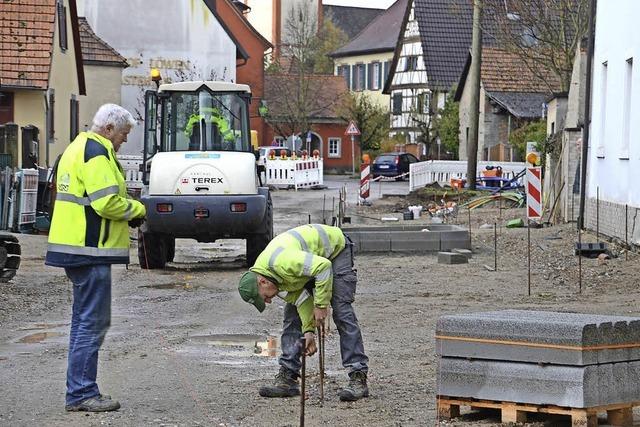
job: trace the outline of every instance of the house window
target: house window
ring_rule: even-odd
[[[417,94],[417,104],[416,109],[419,114],[422,114],[429,113],[429,109],[430,99],[429,94],[425,92],[424,92]]]
[[[404,71],[413,71],[417,70],[418,57],[416,56],[409,56],[405,58],[405,67]]]
[[[599,140],[597,145],[596,156],[599,158],[605,158],[605,150],[604,141],[606,134],[605,130],[606,126],[607,98],[608,72],[608,62],[602,62],[601,75],[600,102],[600,123]]]
[[[393,94],[392,103],[392,109],[393,115],[401,115],[402,113],[402,103],[403,99],[401,91]]]
[[[381,63],[377,62],[378,63],[373,63],[371,67],[371,90],[380,90],[381,88]]]
[[[63,0],[58,0],[57,5],[57,13],[59,36],[59,45],[62,51],[66,51],[68,48],[67,32],[66,17],[66,8],[64,5]]]
[[[328,138],[328,157],[333,158],[340,158],[341,156],[341,138]]]
[[[13,122],[14,118],[14,100],[12,92],[0,92],[0,124],[8,123]]]
[[[629,159],[630,129],[631,103],[633,68],[633,57],[626,60],[625,71],[625,78],[623,108],[622,149],[620,155],[620,159]]]
[[[362,91],[365,89],[366,79],[366,69],[365,64],[357,64],[355,67],[355,72],[354,79],[355,77],[354,88],[355,91]]]
[[[391,62],[390,61],[386,61],[385,63],[384,61],[383,72],[383,76],[382,85],[386,84],[387,79],[389,74]]]
[[[79,132],[79,101],[77,100],[75,95],[72,95],[70,101],[70,140],[73,141]]]
[[[285,144],[285,138],[281,136],[275,136],[273,140],[272,145],[275,146],[283,147]]]

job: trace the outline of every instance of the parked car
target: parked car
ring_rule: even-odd
[[[396,180],[401,180],[404,178],[399,175],[409,172],[409,166],[411,163],[415,163],[419,161],[415,156],[409,153],[384,153],[377,156],[373,162],[371,172],[374,178],[381,176],[386,177],[396,177]]]
[[[259,146],[258,149],[258,166],[265,166],[265,159],[268,158],[270,152],[272,149],[275,153],[276,158],[280,157],[281,150],[285,150],[287,157],[291,157],[292,151],[286,147],[272,146]]]

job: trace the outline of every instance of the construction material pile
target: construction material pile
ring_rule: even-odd
[[[436,333],[436,350],[438,357],[438,396],[445,396],[544,405],[554,405],[575,408],[587,408],[640,401],[640,318],[539,311],[506,310],[500,311],[443,316],[438,319]]]

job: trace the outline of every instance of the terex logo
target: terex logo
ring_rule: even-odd
[[[205,183],[214,184],[223,184],[223,180],[222,178],[208,177],[200,177],[198,178],[191,178],[192,182],[195,184],[207,184]]]

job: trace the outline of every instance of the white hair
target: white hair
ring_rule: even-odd
[[[92,131],[97,131],[104,130],[108,125],[112,125],[117,130],[121,130],[128,126],[128,127],[132,127],[136,125],[136,121],[133,116],[129,111],[118,105],[114,104],[103,104],[98,110],[93,118]]]

